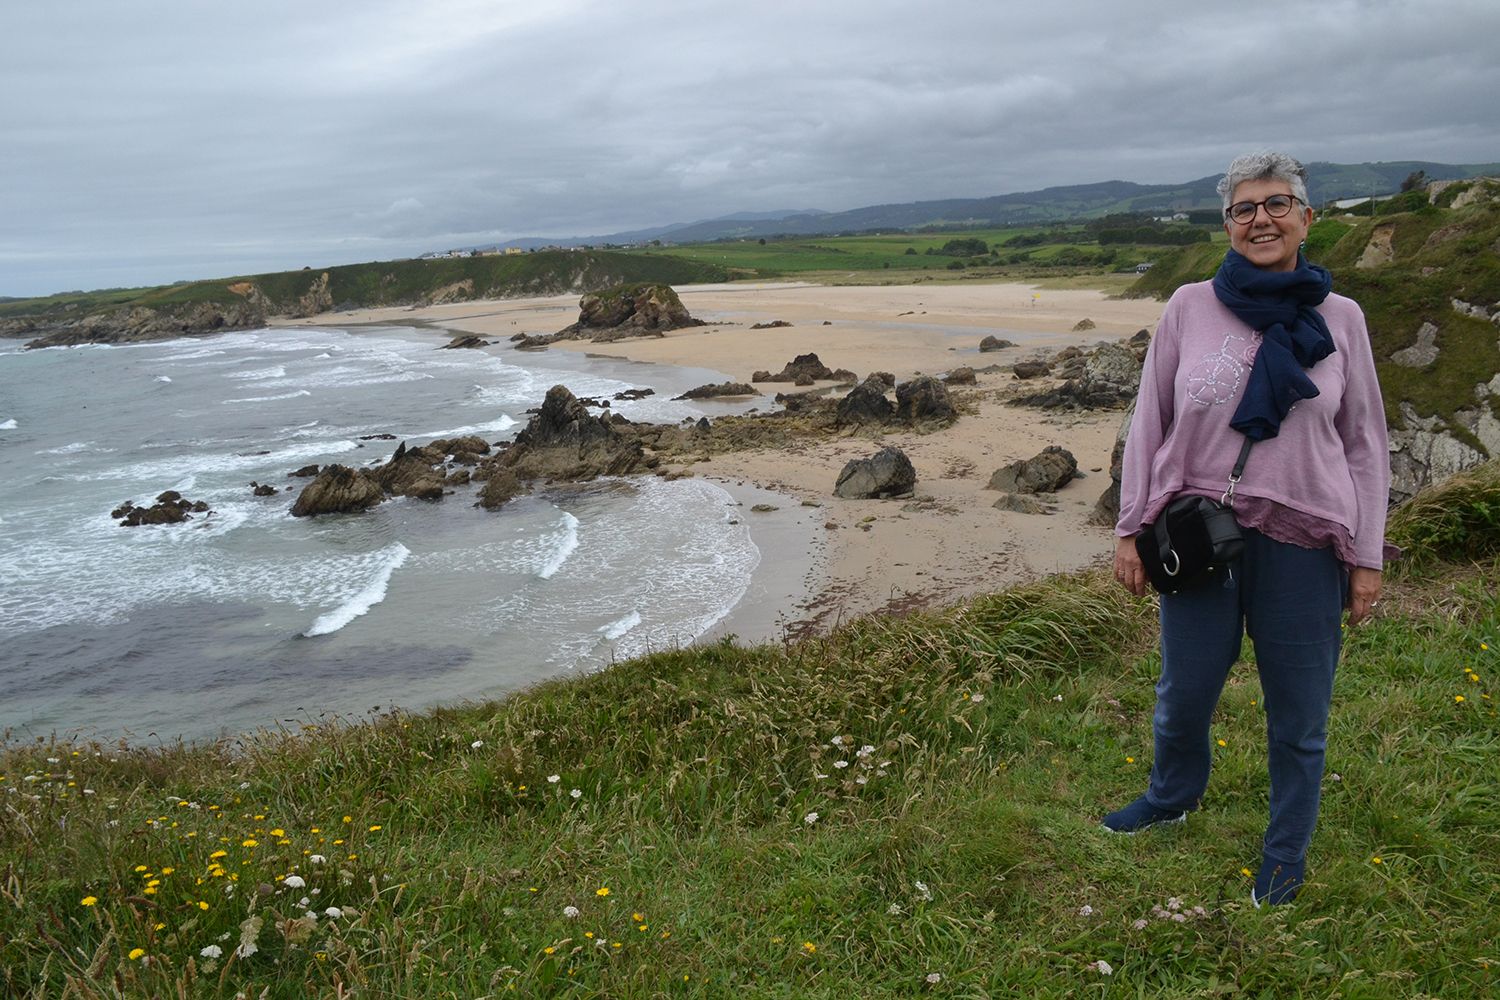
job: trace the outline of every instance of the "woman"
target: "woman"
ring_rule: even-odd
[[[1365,620],[1379,595],[1390,474],[1384,410],[1363,315],[1355,302],[1332,293],[1329,272],[1307,262],[1300,250],[1313,216],[1301,163],[1282,153],[1262,152],[1236,158],[1219,184],[1231,249],[1213,280],[1182,286],[1168,303],[1149,351],[1125,450],[1114,569],[1118,581],[1138,597],[1146,592],[1147,576],[1133,539],[1178,495],[1222,496],[1246,436],[1256,441],[1234,493],[1234,512],[1245,534],[1245,550],[1236,563],[1194,588],[1160,598],[1162,669],[1153,721],[1155,756],[1147,792],[1102,820],[1111,832],[1134,833],[1157,824],[1182,822],[1201,802],[1211,764],[1210,718],[1246,631],[1253,640],[1266,711],[1270,785],[1270,817],[1252,897],[1255,904],[1290,902],[1303,882],[1306,854],[1318,812],[1328,716],[1345,607],[1350,626]]]

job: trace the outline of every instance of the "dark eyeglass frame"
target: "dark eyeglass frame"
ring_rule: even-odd
[[[1253,222],[1260,208],[1264,208],[1268,218],[1283,218],[1291,212],[1295,204],[1303,201],[1295,195],[1287,194],[1277,194],[1257,202],[1245,201],[1230,205],[1224,212],[1225,218],[1241,225],[1247,225]],[[1272,207],[1272,202],[1285,199],[1285,207],[1278,211]]]

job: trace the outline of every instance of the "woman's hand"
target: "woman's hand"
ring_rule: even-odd
[[[1147,575],[1136,548],[1134,537],[1117,538],[1117,546],[1114,559],[1114,572],[1116,580],[1135,596],[1144,596],[1147,588]]]
[[[1382,577],[1380,570],[1363,567],[1355,567],[1350,574],[1347,603],[1348,613],[1348,624],[1353,627],[1368,618],[1378,599],[1381,591]]]

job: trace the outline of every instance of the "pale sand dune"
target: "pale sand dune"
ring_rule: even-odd
[[[896,433],[799,444],[789,451],[733,453],[693,464],[691,472],[731,485],[757,485],[820,506],[809,575],[802,598],[777,589],[781,625],[814,619],[821,627],[879,609],[901,609],[989,591],[1054,572],[1077,569],[1103,559],[1114,547],[1110,529],[1087,524],[1089,514],[1108,481],[1108,460],[1120,418],[1118,413],[1056,416],[1002,402],[1018,388],[1008,364],[1029,354],[1128,336],[1143,328],[1154,329],[1163,304],[1144,300],[1110,300],[1097,291],[1040,289],[1018,284],[932,283],[900,286],[823,286],[791,284],[685,286],[677,290],[691,313],[708,325],[673,332],[664,337],[603,344],[564,342],[556,348],[715,370],[745,382],[756,369],[777,371],[795,355],[814,351],[828,367],[893,372],[901,381],[916,373],[938,374],[959,366],[1005,365],[1003,371],[980,373],[978,387],[956,389],[977,403],[978,412],[935,434]],[[415,323],[502,339],[519,332],[551,333],[576,320],[578,295],[330,314],[287,324]],[[1072,451],[1086,475],[1057,494],[1058,512],[1050,517],[993,510],[997,494],[983,488],[994,470],[1055,443]],[[848,501],[832,497],[832,486],[846,461],[872,454],[885,443],[902,447],[918,470],[916,500]],[[1018,348],[980,355],[976,345],[988,333],[1017,342]],[[781,511],[746,515],[756,536],[778,536],[763,519],[792,516]],[[763,624],[737,630],[746,639],[770,638]],[[788,320],[790,327],[750,331],[751,323]],[[764,554],[768,572],[781,557],[773,542]],[[1071,331],[1085,317],[1097,326],[1086,332]],[[790,386],[764,385],[768,395]]]

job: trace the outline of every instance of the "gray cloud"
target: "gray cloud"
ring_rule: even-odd
[[[962,0],[928,6],[885,0],[758,3],[431,0],[239,5],[73,0],[0,9],[0,217],[0,295],[143,283],[379,258],[517,236],[601,233],[746,210],[823,208],[985,194],[1099,180],[1174,181],[1211,174],[1242,150],[1272,144],[1309,160],[1425,159],[1455,162],[1500,161],[1494,93],[1500,92],[1500,65],[1490,53],[1500,11],[1490,0],[1438,0],[1424,5],[1348,0],[1311,5],[1270,0],[1249,8],[1173,0],[1141,6],[1067,0],[1030,5]]]

